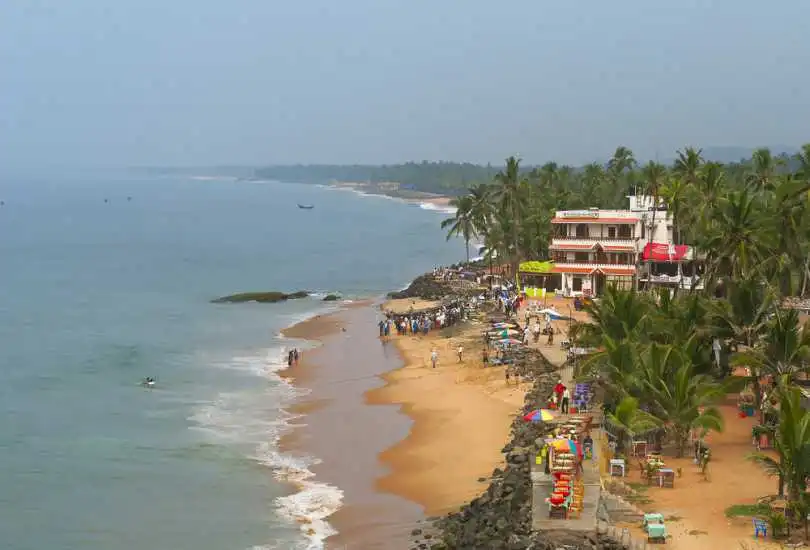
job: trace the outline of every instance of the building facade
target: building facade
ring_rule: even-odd
[[[652,197],[630,196],[628,210],[603,210],[597,209],[557,211],[552,221],[550,256],[555,263],[553,270],[561,275],[561,289],[564,295],[599,295],[608,284],[621,288],[646,287],[658,285],[686,288],[699,285],[699,268],[695,265],[693,248],[674,244],[672,215],[663,207],[653,208]]]

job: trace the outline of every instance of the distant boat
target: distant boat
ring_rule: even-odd
[[[298,206],[299,209],[313,209],[314,207],[314,205],[304,205],[299,203]]]

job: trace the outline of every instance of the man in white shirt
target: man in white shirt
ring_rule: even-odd
[[[438,358],[438,351],[434,348],[431,353],[431,360],[432,366],[435,370],[437,364]]]
[[[562,397],[561,410],[562,414],[568,414],[569,410],[570,396],[570,391],[567,386],[566,386],[563,392]]]

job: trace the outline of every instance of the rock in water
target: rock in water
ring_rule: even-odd
[[[340,295],[334,294],[329,294],[323,298],[323,301],[337,301],[341,299]]]
[[[306,297],[310,294],[305,291],[297,291],[290,294],[276,291],[268,292],[247,292],[234,294],[222,297],[212,300],[212,303],[242,303],[246,302],[273,303],[284,301],[291,299],[297,299]]]

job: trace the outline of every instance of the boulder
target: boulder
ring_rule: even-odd
[[[329,294],[323,298],[323,301],[337,301],[341,299],[341,296],[336,294]]]
[[[298,299],[308,297],[309,293],[305,291],[297,291],[290,294],[276,291],[269,291],[267,292],[247,292],[232,294],[212,300],[212,303],[243,303],[247,302],[268,303],[273,303],[285,301],[291,299]]]

